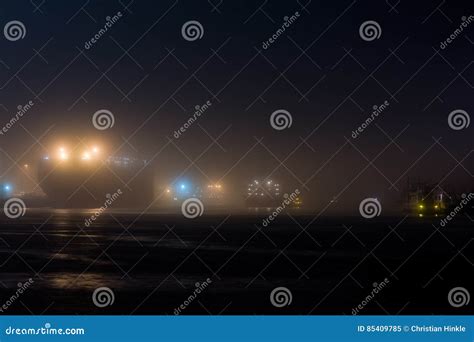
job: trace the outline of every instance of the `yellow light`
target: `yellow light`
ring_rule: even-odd
[[[86,152],[83,153],[82,159],[85,160],[90,160],[91,158],[90,153],[86,151]]]
[[[423,203],[422,205],[421,203],[419,206],[420,209],[423,209],[424,207]]]
[[[99,148],[96,146],[95,145],[92,149],[92,152],[95,154],[99,153]]]
[[[435,205],[434,208],[437,209],[440,207],[437,205]]]
[[[59,153],[58,155],[60,160],[64,160],[62,161],[68,160],[69,156],[67,152],[66,151],[65,147],[59,147]]]

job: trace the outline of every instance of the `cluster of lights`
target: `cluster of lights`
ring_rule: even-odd
[[[419,204],[418,205],[419,212],[418,215],[419,217],[423,217],[424,215],[423,210],[424,212],[425,206],[425,204],[421,203]],[[439,205],[437,204],[436,203],[433,207],[434,210],[437,211],[439,210]],[[438,213],[435,213],[435,216],[438,217]]]
[[[81,155],[81,160],[86,160],[84,161],[90,160],[97,157],[100,153],[100,149],[96,146],[95,146],[90,149],[85,150]],[[70,158],[70,152],[64,147],[62,146],[58,148],[57,153],[57,159],[61,160],[62,161],[68,161]],[[45,156],[44,158],[45,160],[49,160],[49,156]],[[25,165],[25,168],[29,167]]]
[[[95,157],[99,154],[99,148],[94,146],[91,150],[87,150],[83,152],[81,159],[84,160],[89,160]]]
[[[192,194],[199,196],[198,194],[201,194],[204,189],[197,187],[190,183],[186,181],[182,181],[165,188],[164,193],[175,196],[180,196]],[[207,185],[205,190],[207,194],[217,194],[222,192],[224,188],[221,183],[212,183]]]
[[[211,184],[207,186],[209,189],[216,189],[220,190],[222,187],[222,185],[220,184]]]
[[[264,181],[254,180],[253,182],[249,184],[248,191],[248,195],[251,196],[251,195],[258,196],[265,196],[264,192],[271,193],[272,195],[279,196],[280,194],[280,186],[279,184],[272,181],[273,180],[268,180]]]

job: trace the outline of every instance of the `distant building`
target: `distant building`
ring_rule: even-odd
[[[407,213],[421,217],[428,216],[437,216],[443,214],[450,207],[451,199],[450,195],[438,186],[427,183],[419,182],[414,184],[408,184],[405,202],[404,203],[404,209]]]
[[[247,189],[246,195],[245,202],[248,207],[272,207],[280,204],[282,199],[281,188],[279,183],[269,179],[261,180],[257,179],[248,184]]]

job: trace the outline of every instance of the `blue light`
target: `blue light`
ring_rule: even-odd
[[[192,183],[187,180],[183,179],[182,179],[178,181],[178,182],[174,184],[175,192],[178,198],[181,198],[188,197],[191,193],[193,191],[193,187]]]
[[[10,191],[11,189],[10,185],[5,185],[4,188],[5,191]]]

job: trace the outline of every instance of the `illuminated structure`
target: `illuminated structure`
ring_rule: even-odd
[[[223,199],[224,193],[224,189],[222,185],[223,184],[218,183],[208,184],[202,191],[202,196],[204,200],[214,200],[219,201]]]
[[[248,184],[247,191],[247,195],[245,200],[247,207],[272,207],[280,204],[282,199],[281,193],[280,184],[269,179],[265,180],[259,180],[257,179]]]
[[[420,217],[432,216],[436,217],[445,213],[450,203],[448,194],[443,190],[432,185],[424,183],[418,183],[413,185],[409,185],[406,197],[404,208],[409,214]]]
[[[294,201],[292,201],[291,205],[290,203],[290,207],[295,208],[301,208],[303,206],[303,202],[300,196],[297,196]]]
[[[175,202],[180,202],[188,198],[193,197],[201,199],[204,203],[212,205],[222,205],[224,198],[224,186],[220,183],[211,183],[204,186],[203,187],[194,185],[193,183],[187,180],[180,180],[166,187],[162,195],[166,202],[174,201]]]
[[[152,184],[153,180],[151,171],[148,162],[134,158],[119,156],[110,156],[97,146],[81,149],[69,149],[64,146],[60,146],[52,153],[41,158],[38,168],[38,181],[42,189],[54,206],[61,207],[95,207],[103,205],[108,196],[120,189],[123,194],[117,200],[113,207],[146,207],[151,203],[153,196]]]

